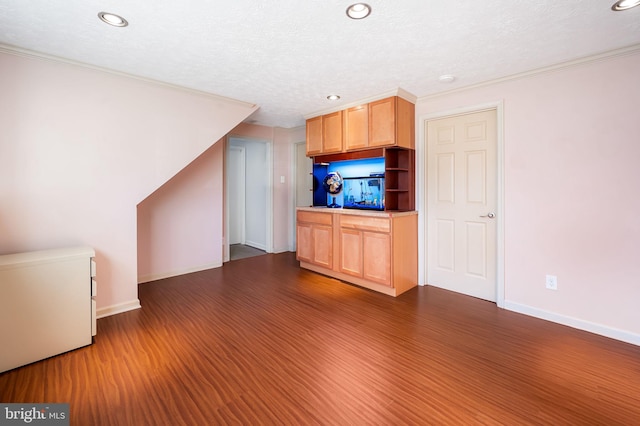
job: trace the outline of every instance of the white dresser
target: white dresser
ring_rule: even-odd
[[[96,331],[96,312],[95,297],[97,288],[95,279],[96,275],[95,252],[91,247],[76,247],[5,255],[0,256],[0,372],[5,371],[91,344]]]

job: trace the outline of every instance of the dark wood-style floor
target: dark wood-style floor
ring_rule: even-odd
[[[229,262],[221,268],[140,285],[142,309],[98,320],[98,332],[94,345],[0,374],[0,402],[70,402],[72,425],[162,425],[277,424],[396,425],[400,424],[623,425],[640,424],[640,347],[498,309],[494,304],[430,287],[416,288],[395,299],[299,269],[292,253],[272,254]]]

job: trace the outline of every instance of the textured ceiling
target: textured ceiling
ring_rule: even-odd
[[[304,116],[401,88],[418,97],[492,80],[640,43],[640,7],[621,12],[610,11],[613,0],[456,0],[367,0],[374,10],[367,19],[356,21],[347,18],[345,12],[350,1],[328,0],[215,0],[97,1],[5,0],[0,3],[0,43],[24,49],[257,104],[261,107],[250,119],[267,126],[293,127],[304,124]],[[118,28],[105,25],[96,17],[100,10],[120,14],[130,22],[127,28]],[[449,84],[438,82],[438,76],[452,73],[457,79]],[[330,103],[325,97],[334,92],[342,97],[337,103]]]

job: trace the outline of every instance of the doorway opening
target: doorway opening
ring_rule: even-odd
[[[229,136],[226,143],[225,166],[225,220],[224,261],[228,261],[272,252],[272,177],[271,142],[237,136]]]

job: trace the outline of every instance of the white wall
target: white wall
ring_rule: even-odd
[[[640,122],[635,115],[640,101],[640,86],[634,79],[640,72],[640,52],[629,54],[431,98],[420,99],[415,110],[419,126],[424,125],[421,116],[499,101],[504,101],[505,182],[505,306],[510,309],[574,326],[634,343],[640,344],[640,226],[637,217],[640,210]],[[558,275],[558,291],[550,291],[545,288],[545,274]]]
[[[137,206],[138,227],[137,231],[138,245],[138,282],[145,282],[221,266],[223,253],[222,229],[223,181],[223,159],[224,143],[219,141],[207,150],[189,165],[143,201]]]
[[[0,179],[0,253],[4,254],[76,245],[89,245],[96,249],[98,268],[98,309],[103,314],[137,306],[137,254],[136,205],[173,176],[255,110],[255,106],[74,65],[0,51]]]

